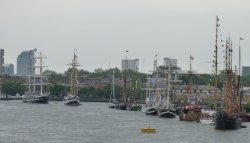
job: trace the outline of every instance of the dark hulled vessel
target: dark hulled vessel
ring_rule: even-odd
[[[222,130],[227,130],[240,129],[241,127],[241,122],[239,118],[234,114],[229,114],[224,111],[218,111],[216,115],[215,124],[215,129]]]
[[[117,102],[115,105],[115,109],[120,110],[127,110],[127,104],[124,102]]]
[[[216,113],[215,124],[215,129],[222,130],[227,130],[240,129],[241,127],[241,122],[237,115],[239,114],[236,112],[239,112],[237,108],[235,108],[238,103],[236,101],[237,96],[236,96],[239,92],[239,88],[236,90],[234,87],[233,83],[235,83],[234,78],[237,73],[234,73],[232,69],[232,51],[233,53],[232,45],[232,41],[229,37],[226,41],[225,48],[225,57],[224,55],[225,61],[225,68],[223,71],[223,73],[225,81],[223,85],[224,86],[223,97],[223,101],[222,99],[223,105],[221,109],[217,109],[217,98],[215,98],[215,102],[214,104],[217,111]],[[219,25],[218,22],[219,20],[217,16],[216,19],[216,34],[215,55],[215,62],[216,72],[215,85],[217,88],[217,55],[218,49],[217,45],[218,29]],[[217,97],[217,92],[215,92],[215,97]],[[239,82],[239,80],[236,81]]]
[[[147,109],[145,113],[146,115],[150,115],[157,116],[158,114],[158,109],[154,107],[151,107]]]
[[[37,103],[44,104],[48,104],[49,100],[49,96],[44,94],[41,95],[40,92],[28,92],[30,93],[25,93],[22,97],[22,101],[25,103]]]
[[[29,78],[29,92],[26,92],[22,97],[23,104],[24,103],[31,103],[48,104],[49,102],[49,98],[48,94],[43,93],[43,67],[46,67],[44,66],[43,65],[42,59],[46,57],[43,57],[41,52],[40,51],[40,55],[39,57],[35,57],[35,59],[40,59],[40,66],[37,67],[40,68],[40,92],[39,92],[35,90],[35,86],[36,82],[35,84],[36,79],[35,72],[35,61],[32,61],[32,65],[33,71],[31,77],[32,75],[34,79],[33,86],[33,90],[32,92],[30,88],[31,84],[30,77]],[[36,51],[36,49],[32,51],[33,53],[34,55]]]
[[[167,109],[159,109],[158,112],[158,116],[164,118],[175,118],[176,116],[175,112],[171,110]]]
[[[131,111],[141,111],[142,110],[142,106],[137,104],[133,105],[132,105],[128,107],[128,110]]]

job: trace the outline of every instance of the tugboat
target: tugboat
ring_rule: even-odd
[[[80,98],[76,95],[77,93],[77,66],[79,66],[81,65],[78,65],[77,60],[77,52],[75,49],[73,60],[71,64],[69,65],[72,65],[71,73],[70,84],[70,93],[66,94],[68,95],[64,97],[65,101],[64,103],[65,105],[74,106],[79,106],[80,104]]]
[[[29,80],[29,92],[26,92],[22,97],[22,101],[25,103],[33,103],[48,104],[49,102],[49,96],[47,94],[43,93],[43,67],[46,67],[44,66],[43,65],[42,59],[46,57],[42,57],[42,53],[40,51],[40,57],[35,57],[35,59],[40,59],[40,67],[39,65],[40,71],[40,93],[39,91],[35,91],[35,60],[33,60],[32,67],[33,71],[33,75],[34,81],[33,86],[34,88],[32,92],[30,89],[30,77]],[[36,50],[36,49],[32,51],[33,53],[34,54]]]

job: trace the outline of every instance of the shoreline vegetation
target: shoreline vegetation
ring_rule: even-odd
[[[81,98],[81,102],[109,102],[110,98],[112,81],[112,73],[114,70],[114,80],[115,95],[117,100],[121,99],[122,77],[123,71],[121,71],[117,68],[108,69],[106,70],[100,68],[92,72],[84,70],[78,70],[78,93],[77,95]],[[71,68],[63,73],[58,73],[54,71],[48,70],[44,71],[45,79],[44,92],[49,93],[50,97],[50,101],[62,101],[64,96],[69,92],[69,86],[68,79],[70,78]],[[27,82],[27,77],[13,76],[1,76],[2,89],[1,87],[2,97],[0,97],[0,100],[22,100],[21,96],[26,92],[24,91],[30,91]],[[131,94],[131,95],[135,93],[136,85],[142,90],[137,91],[138,98],[141,102],[139,103],[144,103],[146,94],[144,89],[147,87],[147,77],[153,77],[154,73],[148,74],[127,70],[128,77],[127,84],[128,84],[127,88],[127,93]],[[211,74],[194,74],[192,80],[193,86],[197,88],[197,85],[212,85],[214,82],[214,76]],[[181,81],[180,83],[175,83],[172,87],[179,85],[185,86],[189,83],[187,74],[178,74],[177,79]],[[242,76],[242,86],[250,86],[250,76]],[[38,85],[31,85],[31,89],[35,88],[38,92],[40,89]],[[222,81],[219,81],[218,89],[222,87]],[[178,67],[174,67],[172,68],[182,70]],[[164,67],[160,66],[158,67],[163,69],[164,71]],[[9,97],[3,97],[7,95]],[[159,76],[164,76],[163,74]],[[250,111],[250,105],[249,108]]]

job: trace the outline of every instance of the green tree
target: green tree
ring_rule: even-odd
[[[89,95],[89,88],[85,87],[83,87],[79,89],[78,94],[79,97],[88,97]]]
[[[26,89],[26,88],[23,82],[18,80],[7,80],[6,82],[5,80],[2,86],[2,92],[6,94],[7,95],[16,95],[18,92],[20,95],[24,94],[24,93]]]
[[[62,85],[56,84],[54,85],[50,88],[50,94],[52,98],[55,97],[53,98],[58,98],[62,99],[66,94],[66,87]]]

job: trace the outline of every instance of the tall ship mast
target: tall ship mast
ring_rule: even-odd
[[[80,104],[80,99],[77,95],[77,87],[78,83],[77,76],[77,66],[80,66],[77,61],[77,49],[76,51],[75,49],[73,58],[72,63],[68,64],[72,66],[71,70],[70,85],[70,91],[67,95],[67,96],[64,97],[65,101],[64,105],[75,106],[79,106]]]
[[[241,128],[241,122],[239,118],[238,117],[234,104],[234,91],[236,91],[233,87],[233,78],[235,74],[232,69],[232,43],[231,39],[230,38],[226,40],[225,49],[225,68],[224,70],[225,78],[223,86],[224,86],[223,99],[222,103],[223,103],[222,107],[220,108],[217,107],[217,95],[215,95],[215,104],[216,114],[215,125],[215,129],[222,130],[228,130],[237,129]],[[219,20],[217,16],[216,19],[216,47],[215,45],[216,51],[215,49],[216,53],[218,50],[217,42],[218,38],[217,34],[218,30],[219,29],[217,29],[219,25],[218,22]],[[217,70],[217,61],[215,61],[215,67]],[[217,80],[215,80],[215,84],[217,84]],[[216,78],[217,77],[217,73],[215,70],[216,74]],[[217,58],[217,53],[216,54],[216,60]]]
[[[111,84],[112,82],[111,86],[111,90],[109,103],[112,105],[109,105],[109,108],[115,108],[115,105],[117,101],[116,102],[115,93],[115,85],[114,87],[115,82],[114,69],[112,71],[112,77]]]
[[[190,61],[188,75],[188,79],[189,81],[187,87],[187,92],[188,96],[187,94],[188,98],[187,103],[190,103],[190,98],[192,98],[192,83],[193,85],[192,80],[193,75],[192,64],[192,60],[194,60],[193,56],[190,55],[189,59]]]
[[[215,85],[214,89],[215,91],[214,98],[214,109],[216,112],[217,108],[218,92],[218,39],[219,25],[220,27],[219,23],[219,19],[217,15],[216,18],[216,28],[215,43],[214,58],[215,58],[213,62],[214,62],[214,69],[215,67],[214,72],[215,76],[214,81],[214,87]]]
[[[159,102],[159,93],[162,94],[159,91],[159,85],[158,85],[160,81],[160,79],[158,75],[157,66],[157,53],[154,58],[153,65],[153,73],[154,77],[150,78],[149,77],[147,74],[147,87],[146,92],[148,100],[147,103],[148,101],[148,106],[145,113],[147,115],[151,115],[155,116],[158,115],[158,108],[160,103]]]
[[[164,99],[163,107],[160,107],[158,111],[158,113],[159,117],[168,118],[175,118],[176,116],[175,111],[170,108],[170,90],[171,78],[172,80],[171,76],[172,72],[171,71],[171,64],[169,64],[167,73],[166,78],[166,90],[165,94],[166,92]]]
[[[34,57],[34,59],[32,65],[35,66],[35,59],[39,59],[40,65],[36,67],[39,68],[40,68],[40,85],[39,83],[40,87],[40,92],[35,90],[36,82],[35,84],[36,79],[35,72],[35,67],[32,67],[33,71],[33,91],[30,90],[30,83],[31,81],[29,76],[29,91],[24,94],[22,98],[22,101],[25,103],[35,103],[48,104],[49,100],[49,98],[48,94],[44,93],[43,92],[43,68],[48,66],[44,66],[43,63],[43,59],[47,57],[43,57],[41,51],[40,54],[38,57]],[[34,55],[36,51],[36,50],[37,49],[33,50]]]
[[[128,50],[126,50],[126,54],[124,64],[125,69],[124,72],[124,77],[122,74],[122,84],[121,82],[122,86],[121,93],[122,99],[120,100],[118,100],[120,101],[116,103],[115,108],[119,110],[127,110],[128,103],[127,100],[127,65],[128,67],[127,54]]]

